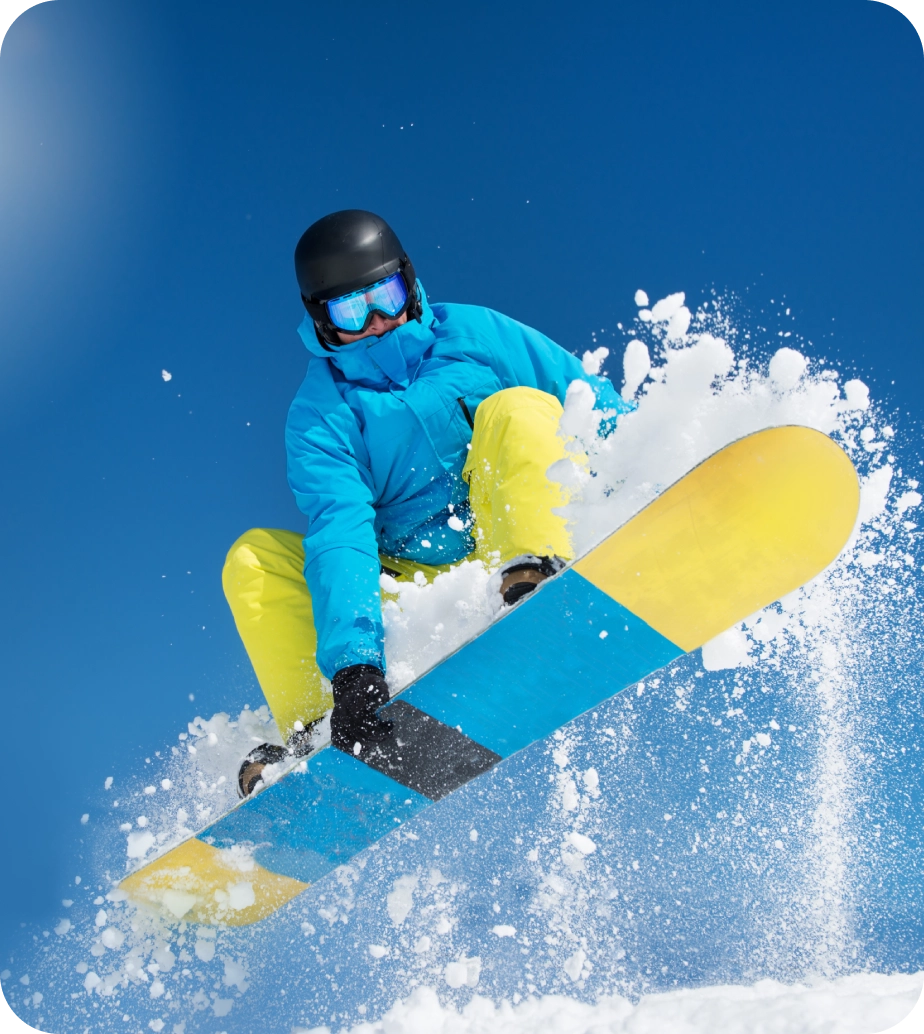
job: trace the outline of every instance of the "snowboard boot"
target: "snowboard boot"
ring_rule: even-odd
[[[536,589],[537,586],[547,578],[563,570],[567,562],[556,556],[549,557],[521,556],[509,562],[500,569],[501,579],[500,592],[506,605],[511,606]]]
[[[283,747],[277,744],[265,743],[261,744],[249,752],[241,764],[238,775],[238,790],[241,798],[248,798],[262,779],[264,769],[268,765],[281,763],[308,754],[312,748],[311,735],[319,720],[297,730],[290,735],[287,746]]]

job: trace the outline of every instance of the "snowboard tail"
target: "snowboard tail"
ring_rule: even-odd
[[[385,709],[395,726],[388,740],[357,758],[325,746],[278,782],[241,804],[202,832],[126,878],[121,885],[131,896],[188,921],[240,925],[258,921],[418,812],[515,753],[812,579],[836,558],[853,531],[859,506],[859,484],[849,457],[828,437],[811,429],[793,426],[763,430],[733,443],[699,465],[591,551],[401,693]]]

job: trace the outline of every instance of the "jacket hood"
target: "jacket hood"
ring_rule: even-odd
[[[405,387],[410,383],[411,373],[435,340],[433,329],[439,322],[430,306],[422,285],[417,281],[417,288],[421,301],[422,312],[420,321],[411,320],[379,337],[369,337],[328,350],[322,346],[317,337],[313,321],[307,312],[298,329],[299,335],[311,355],[324,360],[339,371],[346,380],[370,386],[386,386],[391,382]]]

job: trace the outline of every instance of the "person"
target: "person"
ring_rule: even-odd
[[[306,376],[289,410],[286,431],[288,482],[308,523],[306,535],[275,529],[251,529],[232,545],[223,572],[223,586],[237,626],[286,747],[263,744],[250,753],[240,768],[239,789],[246,797],[259,783],[264,765],[307,751],[312,727],[331,709],[331,743],[355,755],[388,733],[389,725],[377,712],[388,701],[380,581],[383,570],[398,579],[431,579],[463,560],[479,559],[501,571],[500,588],[505,605],[513,605],[573,558],[566,520],[554,511],[567,501],[563,489],[545,474],[567,452],[557,433],[568,383],[579,378],[591,385],[602,420],[629,409],[607,379],[586,373],[578,359],[544,335],[497,312],[479,306],[430,302],[398,237],[385,220],[368,211],[346,210],[324,216],[305,231],[295,249],[295,270],[306,313],[298,332],[310,355]]]

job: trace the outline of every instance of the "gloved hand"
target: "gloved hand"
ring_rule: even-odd
[[[356,742],[363,744],[380,740],[392,730],[392,722],[378,718],[377,710],[389,701],[389,693],[384,674],[376,666],[359,664],[340,669],[335,675],[332,681],[334,708],[331,718],[331,740],[333,745],[346,753],[353,754]]]

